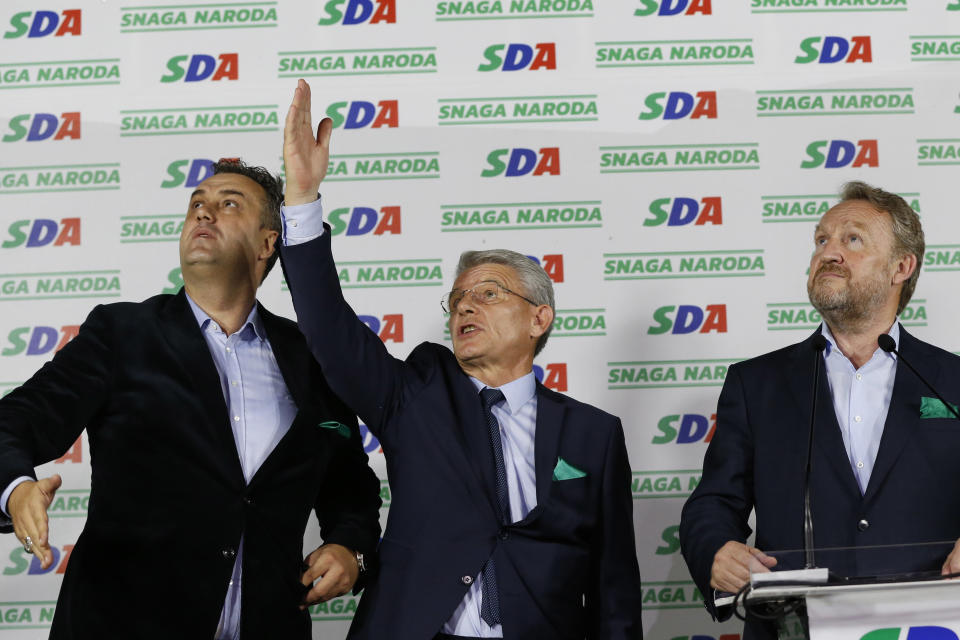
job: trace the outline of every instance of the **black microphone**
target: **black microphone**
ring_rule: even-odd
[[[809,426],[804,483],[804,535],[805,569],[815,568],[814,551],[813,523],[810,502],[810,485],[812,454],[817,407],[817,400],[819,385],[819,377],[823,352],[827,345],[827,339],[821,334],[816,334],[811,342],[811,346],[815,354],[815,365],[813,381],[813,392],[811,406],[811,416]]]
[[[902,361],[924,384],[927,388],[931,390],[934,394],[955,417],[960,421],[960,413],[949,403],[940,394],[901,354],[896,348],[896,344],[893,338],[887,334],[880,334],[877,340],[878,345],[884,352],[896,354],[899,361]]]

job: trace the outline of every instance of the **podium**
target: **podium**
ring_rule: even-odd
[[[750,613],[759,618],[777,622],[780,640],[960,640],[960,579],[942,579],[939,569],[954,546],[954,541],[925,541],[863,547],[840,547],[815,549],[815,559],[818,569],[803,569],[808,559],[803,550],[766,552],[763,563],[759,558],[751,561],[751,582],[736,599],[732,595],[715,601],[719,607],[736,601],[738,614]]]
[[[810,640],[956,640],[960,634],[960,579],[942,580],[887,582],[868,584],[832,584],[813,586],[759,586],[746,595],[746,604],[802,600],[806,603]]]

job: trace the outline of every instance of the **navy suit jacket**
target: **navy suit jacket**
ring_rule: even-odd
[[[867,546],[955,540],[960,537],[960,425],[954,418],[920,418],[921,398],[935,396],[906,366],[897,366],[891,400],[876,460],[865,494],[861,493],[848,459],[821,361],[811,480],[811,496],[815,549],[850,547],[849,551],[818,553],[817,564],[840,576],[870,576],[916,571],[939,570],[952,544],[880,552]],[[823,358],[812,347],[813,334],[804,342],[731,366],[718,402],[716,432],[706,452],[701,481],[682,509],[680,536],[683,555],[712,615],[718,615],[711,601],[710,572],[715,552],[729,540],[744,542],[751,532],[746,521],[752,508],[756,514],[756,547],[764,551],[803,550],[803,481],[811,405],[815,358]],[[916,339],[901,327],[899,351],[951,404],[960,404],[960,357]],[[778,569],[803,568],[803,552],[781,555]],[[759,624],[747,623],[747,636],[769,634]]]
[[[418,345],[404,362],[391,357],[380,340],[358,319],[343,298],[331,252],[329,226],[322,236],[305,244],[282,247],[281,255],[301,329],[333,388],[380,439],[386,459],[392,499],[387,526],[379,550],[379,576],[365,589],[349,637],[376,640],[431,640],[454,611],[491,553],[495,560],[505,639],[641,639],[641,596],[632,520],[631,474],[620,419],[538,385],[535,454],[537,506],[521,521],[502,527],[497,517],[493,458],[478,393],[448,347],[429,343]],[[551,478],[559,457],[586,473],[585,477],[554,482]]]
[[[298,609],[306,589],[301,585],[303,533],[312,509],[316,511],[324,540],[371,553],[379,535],[379,481],[367,465],[354,415],[331,392],[294,323],[258,308],[282,375],[299,411],[292,425],[247,485],[237,452],[218,373],[183,290],[176,296],[160,295],[139,303],[121,303],[95,307],[80,329],[79,334],[25,384],[0,401],[0,487],[21,475],[34,476],[33,467],[63,455],[86,426],[90,444],[91,484],[87,521],[70,557],[51,630],[55,639],[124,637],[211,640],[217,628],[240,539],[244,539],[241,634],[245,638],[311,638],[309,613]],[[332,419],[350,426],[349,437],[316,425]],[[54,519],[50,539],[55,545],[63,541]]]

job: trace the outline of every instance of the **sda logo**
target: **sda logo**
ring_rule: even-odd
[[[842,37],[834,36],[827,36],[823,38],[815,36],[804,39],[800,45],[803,54],[795,57],[795,63],[802,64],[816,62],[820,64],[828,64],[843,61],[847,63],[861,62],[868,63],[872,62],[871,36],[855,36],[849,41]],[[821,39],[823,43],[822,48],[818,50]]]
[[[670,555],[674,554],[680,550],[679,529],[679,525],[673,525],[665,528],[661,535],[661,539],[665,544],[657,547],[655,551],[655,555]]]
[[[63,10],[60,15],[52,11],[20,12],[13,15],[10,22],[13,29],[3,34],[5,39],[18,38],[25,35],[29,38],[45,37],[52,34],[55,38],[67,35],[81,35],[82,14],[80,9]]]
[[[339,235],[345,232],[347,236],[365,235],[371,233],[375,235],[382,235],[388,233],[395,235],[401,234],[401,206],[383,206],[379,211],[370,207],[339,208],[332,211],[328,218],[332,235]]]
[[[712,439],[716,428],[716,413],[708,417],[700,414],[675,414],[662,417],[658,422],[657,426],[661,433],[653,437],[652,444],[667,444],[671,443],[684,444],[699,442],[709,443]]]
[[[205,158],[177,160],[170,163],[167,168],[168,178],[161,183],[161,188],[173,188],[181,186],[192,188],[213,175],[213,167],[214,161]]]
[[[353,25],[366,23],[371,24],[382,22],[391,24],[396,23],[396,9],[395,0],[346,0],[346,9],[340,10],[345,0],[330,0],[325,5],[326,17],[320,19],[318,24],[322,26],[335,25],[333,24]]]
[[[660,118],[664,120],[673,120],[686,118],[693,119],[705,118],[712,119],[717,119],[717,100],[716,91],[699,91],[695,96],[685,92],[660,92],[649,94],[645,100],[646,111],[642,111],[639,116],[639,120],[650,120]],[[661,104],[665,98],[665,104]]]
[[[521,177],[532,173],[533,176],[550,175],[560,175],[560,158],[559,147],[550,147],[546,148],[540,148],[538,152],[525,148],[506,148],[492,150],[487,157],[488,167],[481,172],[481,177],[494,177],[502,175],[506,177]],[[507,161],[502,160],[507,155]]]
[[[653,315],[654,319],[658,324],[648,328],[648,334],[657,335],[669,333],[676,335],[690,334],[698,331],[704,334],[712,332],[727,333],[727,313],[725,304],[711,304],[702,309],[694,305],[664,306],[657,309]],[[675,318],[670,317],[676,311]]]
[[[711,0],[639,0],[643,7],[635,10],[634,16],[649,16],[655,13],[659,16],[692,15],[699,13],[703,15],[712,15],[712,11]]]
[[[649,208],[651,216],[642,221],[644,226],[660,226],[665,223],[669,226],[684,226],[692,224],[696,226],[709,224],[722,225],[722,200],[720,196],[703,197],[698,203],[696,199],[688,197],[662,198],[652,201]]]
[[[552,363],[544,366],[544,367],[534,364],[533,369],[536,379],[541,382],[544,386],[558,392],[567,392],[568,388],[567,363]]]
[[[160,82],[165,83],[177,82],[182,79],[186,82],[197,82],[209,79],[214,81],[239,79],[239,65],[237,53],[222,53],[215,59],[212,55],[203,54],[183,55],[175,56],[169,59],[166,65],[169,73],[161,77]]]
[[[534,71],[539,69],[556,70],[557,66],[556,57],[556,43],[538,43],[533,46],[521,43],[500,44],[488,46],[483,54],[487,62],[478,66],[478,71],[486,72],[498,70],[505,71],[512,71],[525,70]],[[502,58],[500,53],[506,50]]]
[[[553,282],[561,284],[564,280],[564,263],[562,254],[550,254],[543,256],[542,260],[530,255],[526,256],[537,264],[542,266],[544,270]]]
[[[3,575],[18,575],[26,571],[28,575],[40,575],[52,572],[62,575],[65,571],[74,545],[63,545],[62,550],[51,545],[50,549],[53,557],[53,561],[50,567],[42,570],[40,560],[31,554],[27,554],[22,547],[17,547],[11,551],[10,556],[11,565],[3,568]]]
[[[8,229],[9,237],[0,244],[1,248],[8,249],[23,246],[27,248],[34,248],[52,245],[57,246],[70,245],[79,246],[81,242],[81,218],[62,218],[59,223],[51,219],[19,220],[12,223]]]
[[[404,335],[403,314],[385,314],[382,319],[372,315],[358,315],[358,318],[385,343],[391,341],[402,344]]]
[[[56,115],[48,113],[24,114],[14,116],[9,123],[10,133],[5,134],[2,138],[3,142],[17,142],[25,137],[27,142],[42,141],[53,137],[54,140],[62,140],[67,138],[79,140],[81,136],[81,125],[80,112],[63,112],[59,119]]]
[[[845,140],[820,140],[812,142],[806,148],[808,158],[802,161],[801,168],[808,169],[822,167],[826,169],[841,168],[849,166],[853,168],[864,166],[879,167],[878,141],[874,139],[864,139],[855,143]],[[826,155],[821,151],[826,147]]]
[[[21,327],[11,330],[8,336],[8,345],[0,352],[1,356],[16,356],[22,354],[29,356],[45,355],[49,353],[58,351],[77,335],[79,330],[79,325],[66,325],[61,327],[59,331],[53,327],[47,326]]]
[[[919,626],[909,627],[905,629],[906,633],[902,633],[903,629],[898,627],[877,629],[866,633],[862,636],[860,640],[898,640],[902,637],[905,640],[958,640],[958,636],[956,632],[949,628],[940,626],[934,626]]]
[[[367,101],[337,102],[329,105],[325,114],[332,119],[334,128],[357,129],[366,127],[375,128],[385,127],[394,128],[399,126],[398,100],[381,100],[375,105]],[[341,113],[346,109],[346,114]]]

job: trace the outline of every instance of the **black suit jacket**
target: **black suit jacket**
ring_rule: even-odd
[[[379,549],[380,573],[363,594],[349,637],[378,640],[430,640],[453,613],[491,553],[495,559],[505,639],[641,638],[641,595],[633,532],[631,476],[620,419],[538,385],[535,454],[537,506],[521,521],[504,527],[497,520],[493,458],[478,393],[448,347],[429,343],[418,345],[404,362],[390,356],[379,339],[359,321],[342,296],[327,233],[309,243],[281,248],[281,255],[302,330],[334,389],[380,439],[386,459],[392,499],[387,527]],[[587,473],[586,477],[559,481],[551,480],[559,457]]]
[[[354,416],[330,391],[294,323],[258,308],[285,382],[299,410],[292,426],[247,485],[238,456],[217,371],[183,290],[177,296],[161,295],[138,304],[121,303],[95,307],[80,329],[79,334],[25,384],[0,401],[0,487],[23,475],[34,476],[33,467],[64,454],[86,426],[89,439],[92,477],[87,521],[70,557],[51,631],[56,638],[214,638],[241,535],[244,539],[241,630],[244,638],[309,638],[311,622],[306,611],[300,611],[303,535],[311,509],[316,510],[324,540],[370,553],[379,535],[379,481],[367,466]],[[331,419],[350,426],[349,438],[317,424]]]
[[[816,548],[851,547],[847,552],[819,552],[816,563],[841,576],[865,576],[940,569],[951,545],[938,545],[881,552],[868,546],[956,540],[960,534],[960,422],[952,419],[920,417],[921,398],[935,396],[906,366],[897,365],[891,400],[875,464],[866,491],[862,496],[846,453],[822,362],[812,463],[811,503]],[[709,581],[714,554],[727,540],[745,541],[751,532],[746,521],[752,508],[756,513],[756,546],[763,551],[803,550],[803,483],[815,357],[811,336],[804,342],[731,366],[718,403],[716,433],[707,449],[701,481],[682,509],[680,536],[683,555],[712,615],[716,616]],[[950,403],[960,404],[960,357],[916,339],[901,327],[899,350]],[[778,569],[803,568],[802,552],[781,555]],[[747,636],[768,634],[759,624],[747,623]]]

